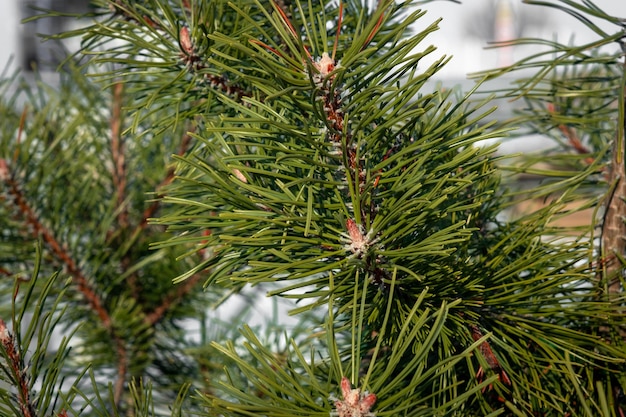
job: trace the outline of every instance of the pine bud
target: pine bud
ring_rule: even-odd
[[[328,76],[335,68],[335,60],[330,57],[328,53],[324,52],[321,58],[317,59],[313,64],[314,66],[319,72],[322,77]]]
[[[9,172],[8,165],[5,159],[0,159],[0,181],[6,181],[10,178]]]
[[[345,377],[343,377],[341,383],[341,388],[343,400],[335,400],[335,410],[330,413],[331,416],[336,417],[373,417],[375,414],[370,411],[377,399],[376,395],[368,393],[361,394],[361,392],[359,388],[352,389],[350,381]]]
[[[190,35],[189,28],[186,26],[182,26],[179,32],[180,44],[183,51],[186,55],[194,55],[194,50]]]
[[[11,338],[10,334],[6,326],[6,324],[1,318],[0,321],[0,342],[3,346],[10,342]]]
[[[246,177],[243,175],[241,171],[235,168],[233,168],[232,171],[236,178],[243,182],[243,183],[247,183],[248,182]]]

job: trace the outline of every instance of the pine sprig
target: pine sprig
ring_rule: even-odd
[[[20,280],[33,268],[32,243],[40,240],[43,246],[42,274],[61,274],[71,279],[62,303],[69,306],[60,319],[65,326],[84,323],[77,331],[73,353],[56,371],[59,378],[81,371],[88,362],[97,368],[94,372],[101,384],[103,376],[114,383],[112,402],[119,405],[128,392],[126,388],[131,375],[166,375],[172,373],[171,360],[180,361],[178,369],[195,369],[189,356],[181,355],[164,361],[160,349],[164,339],[181,337],[179,319],[203,317],[204,304],[214,293],[207,298],[192,291],[200,281],[199,275],[178,288],[171,287],[171,279],[184,271],[175,259],[181,250],[149,251],[147,241],[163,239],[161,229],[148,225],[148,217],[157,214],[162,208],[161,202],[148,202],[149,195],[173,179],[173,169],[168,173],[169,154],[176,152],[185,152],[190,146],[191,137],[180,131],[160,135],[143,127],[144,134],[130,141],[124,127],[127,119],[124,104],[132,95],[125,89],[114,89],[111,96],[87,80],[84,73],[74,67],[57,88],[42,84],[29,87],[24,83],[16,86],[15,99],[2,107],[3,121],[0,139],[0,180],[2,220],[2,275]],[[160,402],[178,392],[180,380],[173,382],[165,378],[158,396]],[[3,283],[3,313],[9,310],[12,289]],[[93,389],[82,381],[76,384],[86,396]],[[181,338],[178,347],[187,347],[189,341]]]
[[[69,355],[71,338],[76,329],[71,329],[60,341],[54,342],[56,333],[68,306],[64,303],[64,291],[56,292],[55,285],[59,277],[55,274],[44,280],[39,276],[40,272],[38,266],[41,261],[41,251],[38,247],[35,268],[29,280],[24,283],[16,279],[13,293],[12,306],[13,314],[9,321],[0,317],[0,379],[5,383],[0,390],[2,415],[35,417],[39,415],[46,415],[54,412],[63,413],[62,407],[64,376],[61,370]],[[58,348],[53,352],[48,352],[48,348],[58,343]]]
[[[215,347],[238,367],[243,374],[243,379],[236,386],[232,377],[220,387],[224,395],[208,395],[202,397],[212,412],[227,415],[243,414],[282,415],[343,415],[336,402],[346,398],[346,389],[339,395],[339,382],[344,375],[349,380],[357,369],[347,370],[338,367],[340,357],[345,355],[334,336],[332,313],[324,326],[330,358],[338,358],[328,363],[316,359],[318,355],[313,351],[309,352],[307,344],[298,343],[294,340],[288,341],[288,351],[279,355],[261,343],[250,329],[243,329],[242,333],[248,342],[244,343],[245,354],[231,344]],[[369,365],[370,372],[376,368],[377,377],[364,387],[376,395],[375,415],[435,415],[443,410],[450,412],[460,406],[462,400],[473,395],[496,378],[490,378],[471,390],[459,392],[455,383],[446,382],[447,388],[439,390],[438,395],[448,391],[453,392],[449,403],[431,408],[432,394],[427,391],[430,381],[438,378],[457,363],[467,358],[487,337],[482,338],[460,354],[429,368],[424,368],[423,363],[446,319],[446,306],[438,311],[418,313],[425,292],[410,312],[393,355],[382,362],[372,361]],[[414,351],[414,338],[430,323],[426,343]],[[361,334],[355,334],[350,343],[350,354],[358,353]],[[349,363],[360,365],[358,358],[352,357]],[[357,308],[352,319],[357,320],[361,313]],[[374,358],[379,354],[380,344],[375,349]],[[409,354],[413,360],[404,361]],[[392,303],[394,298],[390,296],[387,302]],[[388,309],[386,315],[386,320],[390,319]],[[404,385],[408,375],[410,382]]]
[[[59,416],[91,409],[98,415],[152,415],[174,400],[179,415],[190,382],[200,388],[191,407],[194,413],[230,415],[544,415],[619,415],[625,362],[621,301],[623,246],[607,247],[621,238],[620,215],[624,92],[623,51],[600,53],[597,48],[623,44],[623,23],[585,0],[535,2],[561,9],[588,25],[600,38],[582,47],[539,41],[548,48],[510,67],[484,74],[485,80],[520,70],[537,71],[500,95],[524,98],[528,110],[510,123],[487,122],[492,97],[476,102],[475,90],[461,96],[428,83],[447,61],[445,56],[424,68],[423,61],[435,48],[424,46],[437,21],[414,33],[413,24],[429,17],[409,2],[382,1],[370,6],[354,0],[331,5],[308,1],[99,1],[91,26],[62,36],[83,35],[83,53],[91,59],[84,66],[105,89],[96,88],[68,62],[74,81],[63,80],[61,93],[45,87],[31,90],[26,111],[12,109],[18,101],[9,97],[0,139],[0,179],[2,183],[2,245],[17,247],[0,273],[20,276],[34,261],[24,254],[29,241],[42,237],[49,271],[61,265],[72,279],[63,300],[69,307],[58,323],[85,322],[69,367],[81,369],[87,359],[94,367],[64,397]],[[262,336],[247,326],[235,337],[232,323],[225,336],[232,341],[209,343],[205,309],[215,292],[227,288],[229,297],[249,289],[300,302],[292,311],[305,325],[284,338]],[[480,141],[508,135],[514,123],[553,138],[557,146],[549,152],[508,168]],[[603,233],[603,249],[596,255],[592,227],[566,228],[555,222],[583,208],[597,208],[602,199],[595,190],[606,183],[614,193],[606,197],[615,233]],[[544,182],[530,190],[510,190],[505,174],[542,174]],[[526,198],[545,199],[544,208],[516,217],[508,210]],[[201,344],[189,341],[180,322],[197,319],[203,331]],[[15,414],[28,403],[5,394],[3,406]],[[616,34],[601,29],[589,17],[619,25]],[[88,302],[93,292],[101,309]],[[207,295],[195,290],[204,281]],[[32,357],[41,358],[42,344]]]
[[[425,304],[435,309],[450,302],[454,306],[431,359],[435,364],[481,339],[483,335],[493,331],[498,337],[482,343],[478,361],[446,370],[450,382],[463,380],[462,387],[476,387],[485,373],[499,377],[489,395],[476,400],[486,412],[502,402],[520,403],[509,407],[517,413],[551,404],[548,380],[528,379],[525,372],[542,373],[546,363],[574,351],[587,361],[623,362],[620,352],[607,344],[594,354],[599,338],[572,327],[571,317],[592,316],[600,307],[608,315],[611,307],[573,302],[576,285],[590,280],[588,268],[574,266],[577,260],[588,255],[587,243],[541,242],[553,230],[546,225],[564,209],[564,202],[578,198],[577,188],[593,173],[594,166],[543,191],[547,194],[568,185],[569,195],[534,214],[503,225],[485,204],[492,199],[502,208],[513,195],[499,195],[485,184],[498,184],[492,150],[472,146],[478,141],[505,133],[479,124],[489,111],[453,105],[445,93],[420,94],[426,80],[443,64],[443,59],[421,74],[412,70],[424,55],[411,53],[433,28],[381,51],[380,57],[368,56],[369,35],[344,50],[337,47],[340,62],[327,54],[313,58],[305,41],[294,35],[293,25],[281,11],[268,18],[287,47],[280,50],[281,42],[238,44],[238,50],[252,57],[276,85],[258,77],[250,80],[273,100],[224,101],[237,113],[208,124],[207,137],[198,136],[204,146],[182,161],[181,182],[169,190],[168,201],[181,207],[175,217],[160,219],[173,230],[198,231],[210,227],[211,238],[196,238],[216,250],[213,258],[196,267],[209,269],[207,285],[225,285],[236,289],[271,282],[287,282],[269,293],[308,302],[294,313],[319,308],[330,300],[349,306],[355,283],[364,279],[375,285],[359,294],[371,333],[386,332],[385,346],[394,349],[406,319],[407,307],[424,288],[431,288]],[[373,36],[379,43],[400,37],[406,26],[390,24],[392,17],[380,26],[381,36]],[[392,280],[392,271],[398,284],[389,322],[383,322],[384,300]],[[518,384],[538,387],[536,392],[518,391]],[[418,332],[412,343],[425,343],[426,333]],[[216,41],[232,46],[237,42],[221,35]],[[540,346],[533,357],[523,351],[534,344]],[[561,367],[554,370],[555,380],[566,374]],[[438,397],[444,403],[453,399],[441,393]],[[542,333],[545,340],[537,341],[531,334]],[[478,253],[470,244],[486,248]]]

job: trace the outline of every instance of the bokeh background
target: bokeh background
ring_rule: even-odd
[[[567,42],[586,42],[593,38],[593,33],[570,16],[544,7],[523,4],[521,0],[462,0],[460,4],[445,0],[440,0],[418,6],[429,11],[420,21],[424,28],[441,16],[440,30],[429,37],[429,42],[437,46],[440,54],[453,55],[453,60],[438,76],[447,79],[463,79],[469,73],[512,63],[514,59],[524,56],[528,51],[513,48],[496,50],[484,48],[489,42],[502,41],[521,36],[539,37]],[[72,17],[40,20],[24,24],[20,21],[39,12],[35,9],[54,9],[77,14],[90,10],[90,0],[1,0],[0,49],[0,68],[21,68],[27,70],[38,68],[45,71],[51,71],[56,67],[63,48],[76,49],[80,41],[74,40],[61,45],[50,42],[41,43],[38,34],[51,34],[74,28],[85,22]],[[624,0],[595,0],[594,3],[604,10],[614,15],[626,15]]]

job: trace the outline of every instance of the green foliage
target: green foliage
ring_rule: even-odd
[[[623,196],[618,171],[623,144],[625,79],[621,51],[608,54],[600,48],[623,42],[623,24],[586,1],[539,2],[575,15],[597,33],[600,40],[580,47],[535,40],[549,49],[502,70],[487,73],[470,93],[432,87],[431,80],[448,60],[444,57],[422,66],[435,49],[425,44],[438,23],[410,2],[320,4],[316,2],[113,0],[96,2],[91,25],[58,37],[82,36],[82,50],[66,61],[59,89],[20,86],[12,79],[3,95],[0,149],[2,274],[16,281],[34,269],[27,294],[38,293],[42,304],[56,295],[48,316],[27,302],[0,313],[22,316],[30,312],[40,329],[37,345],[15,341],[23,357],[30,348],[35,359],[52,349],[51,380],[33,370],[31,384],[41,383],[45,407],[29,412],[65,415],[183,415],[346,416],[345,406],[361,406],[358,416],[595,415],[622,416],[626,365],[621,265],[625,251],[607,243],[623,240],[626,230],[602,230],[598,257],[593,224],[573,229],[557,221],[584,208],[613,210]],[[267,322],[265,329],[208,319],[210,306],[258,292],[289,301],[295,326]],[[494,95],[478,101],[476,90],[489,88],[489,80],[521,69],[533,73],[500,96],[522,98],[527,106],[519,116],[499,125],[489,120]],[[510,162],[480,142],[505,136],[518,127],[554,139],[555,150]],[[11,395],[37,389],[19,387],[19,373],[26,365],[12,357],[3,343],[3,371],[17,391],[3,390],[1,408],[14,415],[31,400]],[[68,340],[52,347],[50,319],[74,333],[72,358],[66,358]],[[517,173],[542,174],[540,186],[519,191],[507,180]],[[544,207],[515,217],[510,208],[527,199],[545,199]],[[620,28],[614,35],[605,32],[584,16],[604,19]],[[57,382],[74,371],[84,376],[68,389]],[[41,240],[43,261],[32,255],[32,241]],[[186,336],[186,326],[200,327],[199,341]],[[22,293],[6,288],[5,299]],[[14,320],[13,333],[19,335],[20,320]],[[37,278],[40,265],[48,281]],[[62,287],[56,274],[69,278]]]
[[[170,355],[172,349],[183,350],[195,344],[186,339],[182,321],[201,321],[206,319],[205,306],[217,300],[218,291],[190,291],[197,278],[184,287],[173,288],[170,280],[192,266],[192,262],[180,262],[176,259],[184,250],[177,248],[150,250],[148,244],[164,238],[162,227],[147,225],[147,217],[158,213],[161,204],[151,200],[173,175],[169,166],[171,154],[185,148],[189,140],[183,129],[161,133],[149,130],[153,119],[145,119],[142,133],[128,141],[123,132],[125,101],[132,102],[132,96],[124,93],[122,84],[103,90],[88,79],[80,69],[69,66],[55,88],[38,81],[32,86],[17,78],[7,84],[2,119],[2,203],[0,207],[3,288],[2,317],[11,316],[12,284],[26,278],[37,265],[43,275],[58,275],[54,289],[69,277],[71,284],[65,291],[64,313],[60,319],[69,330],[79,323],[73,342],[74,348],[64,367],[57,370],[62,375],[73,375],[90,364],[101,389],[109,381],[115,381],[115,403],[121,403],[127,378],[151,375],[156,385],[172,390],[172,399],[184,379],[181,369],[192,375],[200,372],[186,354]],[[40,265],[35,263],[33,243],[41,240],[44,248]],[[90,383],[80,387],[91,393]],[[49,349],[56,349],[53,338]]]
[[[0,318],[0,355],[2,361],[0,365],[0,410],[3,416],[43,415],[51,413],[63,399],[60,395],[64,381],[62,371],[70,351],[69,341],[76,329],[71,329],[58,343],[57,352],[48,352],[48,348],[53,342],[54,332],[66,312],[63,285],[57,286],[63,289],[55,296],[54,289],[58,278],[56,274],[41,282],[41,286],[36,285],[38,281],[40,254],[38,247],[35,268],[31,277],[24,281],[16,280],[11,304],[12,316],[8,324]],[[37,395],[33,395],[40,383],[42,388]],[[8,328],[13,328],[13,334]]]
[[[244,376],[236,387],[232,382],[233,378],[223,386],[224,395],[203,396],[211,413],[218,414],[233,412],[255,415],[259,414],[277,416],[301,415],[306,416],[327,415],[333,400],[341,399],[341,395],[336,393],[336,381],[349,374],[353,380],[358,377],[359,365],[354,363],[354,358],[361,357],[359,340],[360,332],[353,332],[350,344],[351,352],[340,352],[331,317],[327,322],[324,331],[326,345],[323,352],[310,351],[310,344],[289,340],[286,350],[278,357],[264,346],[249,328],[242,329],[242,333],[246,341],[242,344],[247,352],[243,355],[237,346],[229,343],[225,346],[216,345],[216,349],[237,365]],[[468,359],[472,352],[486,337],[476,342],[465,351],[427,368],[423,364],[444,326],[449,309],[447,305],[436,311],[419,309],[424,299],[425,291],[407,316],[406,324],[399,334],[392,354],[382,363],[376,360],[381,354],[380,342],[372,351],[368,369],[363,369],[364,384],[380,397],[377,415],[394,415],[427,416],[448,413],[461,406],[466,399],[474,395],[497,378],[493,377],[470,390],[459,392],[457,384],[449,384],[434,396],[429,387],[437,383],[440,375],[447,372],[459,362]],[[425,326],[431,327],[423,343],[416,347],[414,341],[418,334]],[[354,322],[362,321],[363,313],[355,309],[352,316]],[[439,403],[437,397],[450,393],[448,403]],[[341,363],[351,364],[351,369],[338,368]],[[389,320],[391,309],[387,308],[385,320]],[[270,381],[266,378],[269,373],[275,377]],[[392,303],[392,291],[387,304]],[[370,380],[370,375],[380,375]],[[318,360],[317,355],[327,359]],[[422,311],[420,317],[416,315],[418,311]]]

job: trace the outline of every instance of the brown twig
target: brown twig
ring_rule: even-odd
[[[41,237],[46,246],[56,258],[66,269],[78,291],[83,295],[91,309],[98,317],[103,326],[112,337],[118,357],[118,377],[115,390],[115,398],[116,404],[121,397],[122,390],[128,364],[128,356],[123,339],[117,335],[113,327],[111,317],[102,300],[89,283],[87,278],[69,253],[50,229],[45,226],[31,207],[16,181],[10,173],[7,161],[0,158],[0,179],[5,185],[15,207],[26,224],[31,227],[33,236]]]
[[[117,210],[117,224],[114,230],[126,230],[129,225],[129,216],[128,207],[125,203],[127,182],[126,158],[124,138],[122,137],[123,121],[123,97],[124,85],[122,81],[117,81],[112,88],[112,95],[110,125],[110,140],[112,164],[111,174],[116,196]],[[134,294],[139,293],[136,284],[136,276],[132,275],[128,282],[129,287],[134,290]],[[122,269],[126,270],[132,261],[126,253],[121,260]],[[108,235],[110,236],[114,235],[112,231]]]
[[[117,336],[114,336],[115,345],[117,356],[117,374],[114,385],[113,394],[113,400],[116,405],[119,405],[123,395],[123,392],[126,381],[126,377],[128,368],[128,353],[125,345],[122,339]]]
[[[626,177],[625,160],[626,154],[625,150],[626,140],[623,134],[626,130],[626,126],[618,126],[618,132],[615,139],[612,154],[611,166],[607,176],[608,183],[615,186],[608,198],[602,227],[601,256],[607,257],[614,255],[618,258],[624,256],[626,251],[626,225],[624,221],[626,214]],[[620,278],[623,271],[623,266],[620,261],[608,263],[604,269],[608,283],[607,291],[610,298],[618,298],[622,291]],[[622,48],[626,54],[626,44],[622,44]],[[623,65],[623,71],[626,71],[626,61]]]
[[[569,126],[568,126],[562,124],[558,126],[559,129],[568,140],[573,149],[579,154],[584,155],[588,155],[592,152],[588,148],[584,146],[578,137],[575,131]],[[595,160],[592,156],[588,156],[584,160],[586,164],[591,165]]]
[[[107,329],[111,329],[111,319],[100,298],[90,286],[87,279],[79,268],[74,260],[63,246],[56,238],[51,230],[44,226],[26,200],[17,183],[13,178],[9,177],[3,181],[8,189],[8,193],[12,198],[14,204],[26,223],[32,228],[32,232],[35,237],[41,236],[44,242],[50,250],[65,267],[68,273],[72,278],[78,289],[83,295],[88,302],[92,309],[98,316]],[[6,161],[0,160],[2,163],[6,164]]]
[[[160,305],[156,307],[153,311],[147,314],[144,321],[151,326],[159,322],[167,311],[181,300],[182,300],[184,296],[188,294],[191,290],[201,279],[201,274],[195,274],[184,282],[184,283],[176,287],[176,291],[169,294],[162,300]]]
[[[164,194],[157,191],[171,183],[175,176],[175,169],[171,166],[166,172],[165,176],[156,188],[157,192],[156,199],[153,203],[144,210],[141,221],[132,235],[134,236],[147,226],[150,219],[154,217],[161,204],[161,200]],[[181,141],[177,155],[182,156],[187,152],[191,142],[191,134],[195,131],[195,127],[188,131],[182,136]]]
[[[0,318],[0,343],[7,356],[8,362],[7,364],[13,375],[18,393],[19,408],[23,417],[35,417],[36,413],[35,409],[30,399],[30,389],[28,381],[27,367],[23,363],[23,359],[20,352],[16,348],[16,343],[14,338],[7,328],[4,321]]]
[[[567,140],[570,145],[576,153],[583,155],[591,155],[591,150],[586,147],[581,141],[573,128],[564,124],[559,124],[557,127]],[[556,106],[552,103],[548,103],[547,108],[548,113],[552,115],[556,114]],[[590,165],[596,160],[591,156],[588,157],[583,160],[588,165]]]
[[[113,180],[116,191],[118,208],[120,208],[124,203],[125,198],[127,181],[124,142],[121,134],[123,122],[122,117],[123,95],[123,88],[124,84],[121,82],[116,82],[113,86],[112,111],[110,124],[111,134],[111,149],[113,162],[112,173]],[[126,208],[119,210],[118,217],[118,224],[121,229],[128,225],[128,212]]]

